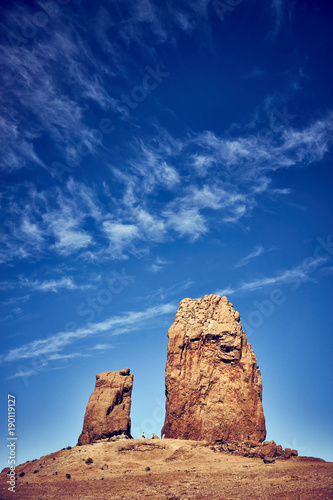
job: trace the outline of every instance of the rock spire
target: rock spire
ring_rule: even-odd
[[[200,299],[182,299],[174,321],[168,332],[168,343],[166,369],[166,414],[162,434],[169,438],[217,441],[262,442],[266,435],[265,421],[262,405],[262,384],[260,372],[255,355],[241,326],[240,315],[226,297],[215,295],[207,295]]]
[[[133,375],[127,367],[126,369],[114,372],[104,372],[96,375],[96,383],[95,388],[91,395],[86,409],[82,433],[79,437],[78,444],[82,445],[95,442],[103,439],[107,439],[122,434],[130,438],[131,424],[130,415],[131,399],[131,395],[133,383]]]

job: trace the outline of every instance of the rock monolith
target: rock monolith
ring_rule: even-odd
[[[170,438],[216,441],[261,442],[265,439],[266,431],[262,403],[262,384],[260,372],[254,352],[247,340],[240,321],[240,315],[226,297],[215,295],[207,295],[200,299],[182,299],[174,321],[168,332],[168,343],[166,369],[166,414],[162,434]]]
[[[122,434],[130,438],[131,426],[130,414],[131,402],[131,395],[133,383],[133,375],[127,367],[126,369],[114,372],[104,372],[96,375],[96,383],[95,388],[91,395],[86,409],[82,433],[79,437],[78,444],[82,445],[117,436]]]

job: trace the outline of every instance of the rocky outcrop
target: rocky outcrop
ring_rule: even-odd
[[[282,460],[293,458],[298,456],[297,450],[292,450],[289,448],[283,449],[281,445],[276,445],[275,441],[260,443],[248,440],[243,442],[234,441],[223,443],[219,441],[211,445],[210,449],[216,452],[222,452],[250,458],[262,458],[265,463],[274,463],[275,459]]]
[[[173,324],[169,330],[166,369],[166,413],[164,426],[161,432],[168,438],[202,440],[227,442],[228,441],[261,443],[266,437],[265,422],[262,405],[262,384],[260,371],[253,351],[241,326],[240,315],[226,298],[215,295],[207,295],[201,299],[182,299]]]
[[[96,375],[96,383],[95,388],[90,397],[86,410],[82,432],[78,440],[78,445],[82,445],[102,440],[106,440],[116,436],[124,435],[124,437],[130,437],[131,424],[130,415],[132,384],[133,386],[133,374],[130,374],[130,370],[128,368],[115,372],[104,372]]]

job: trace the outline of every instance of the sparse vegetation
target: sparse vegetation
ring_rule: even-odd
[[[93,459],[89,457],[89,459],[88,457],[85,461],[86,464],[92,464],[93,463]]]
[[[19,475],[19,477],[23,477],[25,474],[25,473],[23,470]]]
[[[68,473],[66,473],[66,478],[69,479],[71,478],[71,475]]]

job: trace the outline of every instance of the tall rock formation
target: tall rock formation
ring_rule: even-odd
[[[130,417],[131,397],[133,382],[133,374],[130,374],[130,370],[128,368],[115,372],[104,372],[96,375],[96,383],[95,388],[91,395],[86,409],[82,433],[79,437],[78,444],[82,445],[95,442],[103,439],[122,434],[130,437],[131,423]]]
[[[240,315],[226,297],[207,295],[200,299],[182,299],[174,321],[168,332],[168,344],[166,368],[166,414],[162,434],[170,438],[216,441],[249,441],[262,442],[266,435],[265,422],[262,405],[262,385],[261,376],[254,353],[241,326]]]

